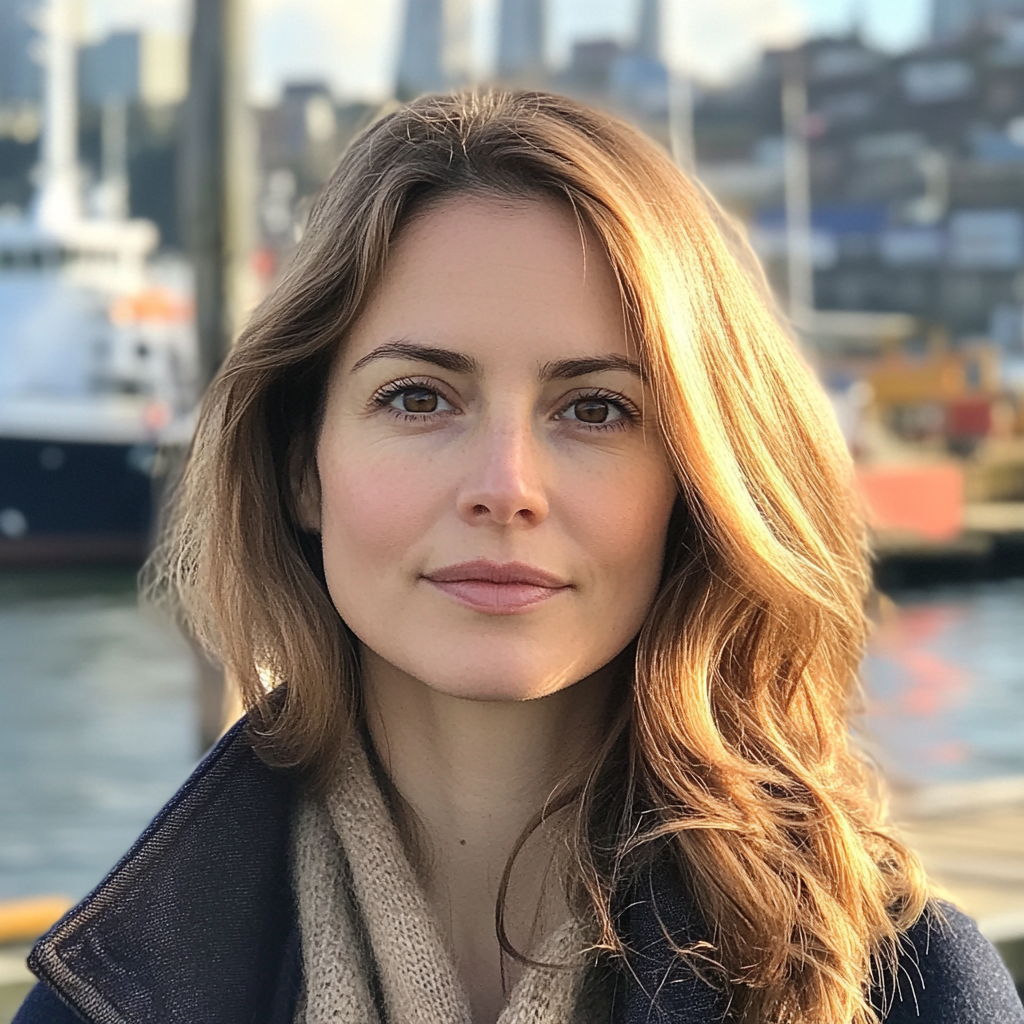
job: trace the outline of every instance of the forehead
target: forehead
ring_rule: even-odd
[[[484,360],[490,354],[544,360],[596,354],[632,355],[617,280],[599,239],[579,222],[570,209],[548,200],[514,202],[477,197],[448,200],[418,215],[402,230],[391,251],[386,274],[349,337],[342,362],[350,365],[382,341],[408,340],[467,351]]]

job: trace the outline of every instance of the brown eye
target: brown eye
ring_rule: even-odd
[[[607,422],[610,410],[608,401],[593,399],[583,399],[573,404],[574,417],[581,422],[595,424]]]
[[[404,390],[401,396],[401,406],[404,411],[412,413],[430,413],[436,411],[438,406],[438,395],[434,392],[427,389],[419,388]]]

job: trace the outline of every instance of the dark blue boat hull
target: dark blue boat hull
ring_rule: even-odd
[[[0,437],[0,565],[97,561],[135,561],[143,558],[150,538],[153,513],[152,473],[154,454],[152,446]]]

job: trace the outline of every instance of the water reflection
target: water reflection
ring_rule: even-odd
[[[868,693],[867,728],[877,747],[877,756],[894,780],[912,785],[1024,773],[1024,581],[1012,580],[903,593],[884,616],[865,664],[865,680]]]
[[[49,892],[80,896],[98,881],[190,771],[196,760],[192,665],[188,649],[165,625],[138,610],[130,571],[0,573],[0,897]],[[897,781],[922,783],[1024,772],[1024,580],[902,594],[886,616],[865,667],[869,696],[868,727],[877,745],[877,756]]]
[[[78,896],[89,890],[126,849],[142,827],[192,769],[196,757],[190,660],[182,642],[158,621],[138,611],[131,571],[0,574],[0,898],[53,891]]]

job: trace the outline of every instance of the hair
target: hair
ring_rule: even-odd
[[[314,204],[303,236],[278,286],[253,315],[207,393],[187,464],[149,569],[151,591],[174,603],[194,635],[217,656],[240,687],[256,748],[268,762],[327,777],[343,737],[359,720],[359,664],[356,644],[325,591],[317,539],[301,530],[293,497],[298,476],[312,458],[330,365],[382,276],[397,233],[425,206],[466,195],[564,203],[605,247],[654,397],[656,423],[680,487],[661,585],[628,661],[626,696],[617,724],[574,798],[572,882],[600,925],[600,947],[622,955],[613,902],[652,851],[675,860],[709,929],[709,943],[676,951],[728,990],[741,1019],[762,1022],[876,1022],[871,992],[929,898],[919,862],[886,828],[870,770],[850,745],[848,720],[866,637],[870,571],[868,542],[849,457],[824,394],[778,320],[749,249],[712,200],[650,141],[624,123],[555,95],[531,91],[424,98],[390,112],[355,138]]]

